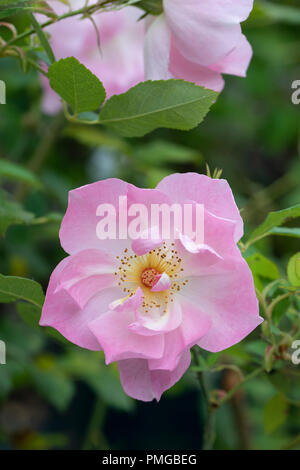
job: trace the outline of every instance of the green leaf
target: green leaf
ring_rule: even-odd
[[[17,310],[20,316],[24,321],[24,322],[30,326],[30,327],[37,328],[41,311],[41,309],[35,305],[21,302],[17,306]]]
[[[152,15],[158,15],[162,13],[163,13],[163,9],[162,0],[142,0],[138,1],[136,6],[142,9],[147,13],[151,14]]]
[[[44,302],[44,296],[42,288],[38,283],[30,279],[12,276],[5,276],[0,273],[0,295],[7,296],[7,298],[11,298],[11,301],[16,301],[21,300],[26,301],[41,309]]]
[[[18,13],[19,9],[17,8],[4,8],[0,6],[0,21],[3,18],[7,18],[17,13]]]
[[[259,253],[254,253],[254,254],[245,258],[252,272],[254,280],[255,286],[260,292],[263,288],[263,284],[262,279],[275,280],[279,278],[279,271],[276,265],[270,260],[264,256]]]
[[[29,224],[33,220],[34,216],[33,214],[28,212],[24,210],[20,204],[13,202],[8,199],[6,194],[4,191],[0,191],[0,234],[5,235],[7,229],[10,225],[19,224]]]
[[[246,260],[253,274],[253,275],[257,275],[271,280],[275,280],[278,279],[280,274],[277,266],[270,260],[261,254],[259,253],[254,253],[253,255],[246,257]]]
[[[182,80],[172,80],[162,81],[149,81],[141,83],[131,89],[124,94],[112,96],[105,104],[100,115],[100,123],[112,128],[124,137],[141,137],[159,127],[184,130],[189,130],[196,126],[202,121],[219,94],[218,93]]]
[[[283,394],[279,393],[273,397],[267,403],[264,409],[263,417],[264,425],[265,430],[268,434],[273,432],[277,429],[282,425],[283,425],[287,417],[288,408],[288,404]]]
[[[300,238],[300,228],[276,227],[275,227],[270,231],[270,235],[288,236],[291,237]]]
[[[27,10],[35,11],[40,12],[48,16],[55,17],[57,16],[49,6],[47,3],[42,0],[35,0],[37,1],[29,0],[0,0],[0,19],[8,17]]]
[[[272,314],[272,319],[273,323],[272,328],[277,327],[280,323],[280,322],[283,317],[287,312],[291,304],[291,297],[283,299],[277,303],[273,309]]]
[[[49,67],[48,72],[51,87],[70,105],[75,114],[96,110],[104,102],[106,95],[105,90],[102,84],[95,75],[76,59],[73,56],[68,58],[59,60]]]
[[[300,252],[299,252],[293,256],[289,261],[287,269],[288,278],[291,284],[296,287],[300,287]]]
[[[0,176],[8,180],[13,181],[19,181],[27,184],[35,188],[41,188],[41,183],[37,177],[31,172],[25,168],[13,162],[8,161],[0,158]]]
[[[265,220],[258,228],[253,231],[248,240],[247,245],[248,246],[261,239],[269,235],[271,235],[274,228],[282,225],[290,219],[297,218],[295,217],[300,217],[300,204],[295,205],[295,206],[282,210],[274,212],[270,212],[267,216]]]
[[[23,8],[29,3],[25,0],[0,0],[0,19],[5,18],[7,18],[19,12],[21,7],[22,8]]]
[[[0,303],[10,303],[15,301],[15,298],[12,296],[6,294],[2,294],[0,291]]]
[[[49,59],[50,63],[54,63],[55,61],[55,57],[53,52],[46,35],[45,34],[39,23],[31,12],[30,16],[31,22],[36,33],[39,39],[41,44],[45,51]]]

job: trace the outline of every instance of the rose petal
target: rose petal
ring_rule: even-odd
[[[165,177],[157,186],[158,190],[165,193],[173,201],[183,203],[188,200],[192,200],[198,203],[203,204],[206,210],[219,217],[232,220],[236,222],[235,237],[236,242],[240,239],[243,233],[243,222],[236,204],[230,187],[227,181],[222,179],[213,179],[207,176],[194,173],[177,174],[179,173]]]
[[[220,73],[223,73],[245,77],[250,62],[252,57],[252,50],[251,46],[244,35],[241,35],[239,42],[233,51],[229,54],[223,59],[216,64],[210,66],[210,69]]]
[[[107,253],[104,253],[99,250],[85,250],[68,258],[68,261],[61,274],[59,283],[55,291],[55,293],[62,289],[66,290],[70,295],[78,304],[82,309],[91,298],[91,297],[102,290],[116,285],[116,278],[114,274],[116,269],[115,264],[115,259]]]
[[[188,282],[184,291],[184,296],[196,305],[200,305],[201,310],[211,317],[212,325],[210,329],[201,339],[198,343],[201,347],[212,352],[216,352],[226,349],[239,342],[259,325],[263,320],[259,315],[259,309],[252,276],[251,272],[245,260],[240,256],[239,260],[235,258],[224,260],[215,265],[210,267],[208,272],[203,276],[187,277]]]
[[[151,290],[153,292],[161,292],[170,289],[172,282],[168,275],[164,272],[162,275],[158,276],[158,280]]]
[[[184,351],[179,361],[177,368],[173,371],[156,370],[152,371],[149,370],[147,361],[142,359],[135,359],[120,361],[118,362],[118,366],[120,374],[120,379],[125,392],[132,397],[144,401],[151,401],[155,398],[158,402],[161,396],[164,391],[172,387],[182,376],[188,368],[190,364],[190,351]]]
[[[97,298],[97,308],[88,308],[89,304],[84,309],[80,309],[78,303],[71,297],[67,291],[63,289],[56,292],[57,287],[59,284],[61,274],[70,260],[67,258],[62,261],[52,273],[47,291],[40,321],[40,326],[51,326],[60,332],[65,338],[83,348],[94,350],[101,350],[100,344],[87,326],[89,322],[108,309],[109,303],[119,294],[119,289],[113,288],[103,290]]]
[[[171,37],[171,33],[165,20],[165,16],[163,13],[150,23],[145,38],[144,52],[145,68],[145,77],[149,80],[159,80],[172,78],[168,69],[169,63]]]
[[[226,56],[235,48],[239,41],[241,33],[240,22],[244,21],[248,16],[253,6],[253,0],[213,0],[200,0],[163,0],[164,9],[168,24],[171,30],[177,48],[186,59],[204,66],[208,66],[212,64],[216,63]]]
[[[224,80],[221,75],[219,71],[211,69],[206,66],[200,65],[185,58],[179,51],[172,40],[169,68],[170,72],[174,78],[181,79],[192,82],[196,84],[215,91],[217,92],[221,92],[224,86]]]
[[[135,320],[135,311],[136,304],[133,300],[133,304],[130,302],[119,311],[119,309],[110,310],[100,316],[95,320],[89,323],[89,327],[101,345],[105,354],[106,364],[116,361],[133,358],[157,358],[162,357],[164,345],[164,337],[159,335],[148,337],[139,335],[133,332],[129,329],[129,325]],[[136,295],[138,299],[139,294]]]
[[[203,313],[200,308],[196,306],[184,299],[181,302],[183,321],[177,329],[170,332],[165,335],[165,347],[163,356],[159,359],[152,359],[148,361],[150,370],[162,369],[165,370],[174,370],[178,365],[182,352],[183,351],[190,348],[198,342],[209,330],[212,324],[211,319],[208,315]]]

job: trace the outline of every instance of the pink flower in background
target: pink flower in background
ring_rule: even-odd
[[[142,12],[136,7],[127,7],[119,11],[103,12],[94,16],[101,40],[101,54],[98,48],[97,37],[93,24],[89,19],[81,20],[77,17],[72,17],[52,25],[47,30],[51,36],[51,44],[57,59],[74,56],[94,73],[103,83],[108,96],[121,93],[145,79],[153,80],[175,78],[189,81],[220,92],[225,84],[221,73],[241,76],[245,76],[252,54],[251,46],[241,31],[240,23],[248,17],[253,5],[253,0],[163,0],[164,13],[158,16],[149,16],[143,21],[137,21]],[[47,79],[42,77],[45,91],[44,100],[44,110],[49,113],[56,112],[60,107],[59,99],[51,89]],[[77,0],[72,3],[73,10],[83,5],[83,0]],[[55,7],[59,14],[65,6]]]
[[[133,86],[144,80],[143,43],[144,37],[144,25],[137,21],[142,12],[136,8],[126,8],[119,11],[101,13],[93,16],[96,26],[99,31],[101,50],[99,50],[95,28],[91,21],[86,18],[72,17],[56,23],[45,29],[50,35],[50,42],[57,60],[63,58],[74,56],[97,76],[103,83],[107,93],[107,97],[125,92]],[[61,107],[60,99],[50,87],[48,79],[42,76],[44,91],[43,110],[50,114],[57,112]],[[86,0],[77,0],[71,4],[73,9],[81,8]],[[66,6],[57,6],[54,11],[61,13],[66,11]]]
[[[86,349],[104,351],[107,364],[117,361],[124,390],[128,395],[144,401],[159,400],[162,393],[180,379],[190,365],[190,348],[196,344],[209,351],[216,352],[227,348],[240,341],[264,320],[260,317],[251,273],[237,246],[237,242],[243,234],[243,223],[228,183],[224,180],[215,180],[203,175],[189,173],[171,175],[160,182],[156,189],[141,189],[117,179],[108,179],[70,191],[68,208],[61,226],[60,237],[62,246],[69,255],[55,269],[50,280],[40,324],[54,327],[70,341]],[[190,204],[193,209],[198,204],[204,204],[204,243],[197,244],[185,234],[168,239],[154,238],[155,227],[150,225],[147,236],[133,240],[129,238],[100,240],[97,235],[98,218],[97,209],[101,204],[109,204],[117,208],[120,196],[127,196],[128,208],[133,204],[142,204],[150,210],[154,204],[179,205]],[[117,216],[118,230],[123,230],[124,219]]]
[[[251,46],[241,31],[240,23],[248,18],[253,6],[253,0],[163,0],[164,14],[149,22],[145,43],[145,61],[146,77],[152,79],[173,78],[184,79],[217,91],[221,91],[224,85],[222,73],[241,76],[245,76],[252,54]]]

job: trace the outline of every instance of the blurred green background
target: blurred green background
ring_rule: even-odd
[[[300,79],[300,6],[298,1],[272,1],[273,6],[298,6],[298,15],[271,12],[268,16],[261,13],[259,2],[243,29],[254,49],[254,56],[246,79],[226,76],[226,87],[204,122],[195,130],[188,132],[158,130],[142,139],[122,139],[102,128],[80,126],[67,123],[62,116],[49,117],[40,113],[42,91],[38,74],[32,70],[25,74],[15,59],[0,59],[0,79],[7,83],[7,105],[0,105],[0,158],[27,166],[38,176],[27,185],[10,175],[0,174],[1,189],[14,195],[27,211],[39,219],[34,225],[18,225],[9,227],[5,237],[0,238],[0,272],[7,275],[23,276],[37,280],[46,288],[52,270],[65,255],[59,244],[58,233],[61,216],[66,208],[67,194],[70,189],[108,177],[118,177],[142,187],[154,187],[161,178],[170,173],[192,171],[206,173],[205,162],[212,170],[216,167],[223,169],[223,177],[229,181],[246,224],[246,234],[262,221],[270,210],[277,210],[300,202],[300,105],[291,104],[292,82]],[[199,449],[203,439],[203,412],[200,393],[194,372],[189,371],[179,383],[165,394],[158,404],[136,402],[125,395],[120,385],[117,370],[114,366],[106,367],[101,353],[88,352],[66,342],[62,343],[40,328],[27,325],[14,304],[0,304],[0,338],[7,343],[7,365],[0,365],[0,449]],[[259,375],[216,412],[216,449],[277,449],[289,445],[300,433],[300,409],[292,403],[300,400],[300,366],[292,366],[284,379],[276,371]],[[265,346],[256,330],[249,338],[219,356],[217,360],[242,367],[250,361],[262,364]],[[288,259],[299,250],[299,238],[270,237],[261,241],[255,248],[275,263],[284,277]],[[212,388],[228,390],[237,382],[238,376],[233,369],[207,374],[206,379]],[[287,392],[290,402],[272,424],[272,410],[281,406],[276,397]],[[15,18],[19,25],[26,20],[22,14]]]

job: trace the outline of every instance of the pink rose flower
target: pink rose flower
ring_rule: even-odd
[[[253,0],[163,0],[164,14],[149,22],[145,43],[145,66],[147,79],[161,79],[174,78],[186,80],[216,91],[222,91],[224,84],[221,73],[245,77],[252,55],[252,48],[241,31],[240,23],[248,18],[253,6]]]
[[[57,59],[74,56],[94,73],[103,83],[109,97],[113,94],[122,93],[145,79],[153,80],[174,78],[189,81],[216,91],[222,91],[224,83],[221,73],[241,76],[245,76],[252,54],[251,46],[241,31],[240,23],[248,17],[253,5],[253,0],[163,0],[164,13],[156,17],[149,15],[145,21],[137,21],[143,12],[136,7],[127,7],[119,11],[103,12],[93,17],[100,34],[101,42],[101,53],[99,52],[96,33],[92,22],[88,19],[81,20],[77,17],[72,17],[51,25],[47,30],[51,36],[51,44]],[[43,106],[44,112],[53,113],[60,109],[60,101],[49,85],[48,80],[42,77],[45,91]],[[83,0],[77,0],[72,3],[73,10],[83,5]],[[63,13],[65,6],[56,7],[57,13]]]
[[[89,350],[103,350],[107,364],[117,361],[122,385],[128,395],[144,401],[159,400],[162,393],[180,379],[190,364],[190,348],[196,344],[211,352],[221,351],[240,341],[264,320],[260,316],[251,273],[236,244],[243,233],[243,223],[228,183],[224,180],[217,180],[194,173],[169,175],[159,183],[156,189],[141,189],[117,179],[104,180],[70,191],[68,208],[61,226],[60,237],[62,246],[69,255],[55,269],[50,280],[42,313],[40,325],[54,327],[70,341]],[[198,204],[204,205],[204,243],[196,243],[184,233],[165,239],[161,237],[162,232],[150,221],[145,236],[101,240],[98,235],[99,209],[100,204],[110,204],[115,208],[119,207],[119,198],[125,196],[129,208],[134,204],[143,204],[149,213],[154,204],[177,205],[182,208],[188,203],[193,211]],[[125,225],[123,212],[116,217],[118,233],[123,233]]]

